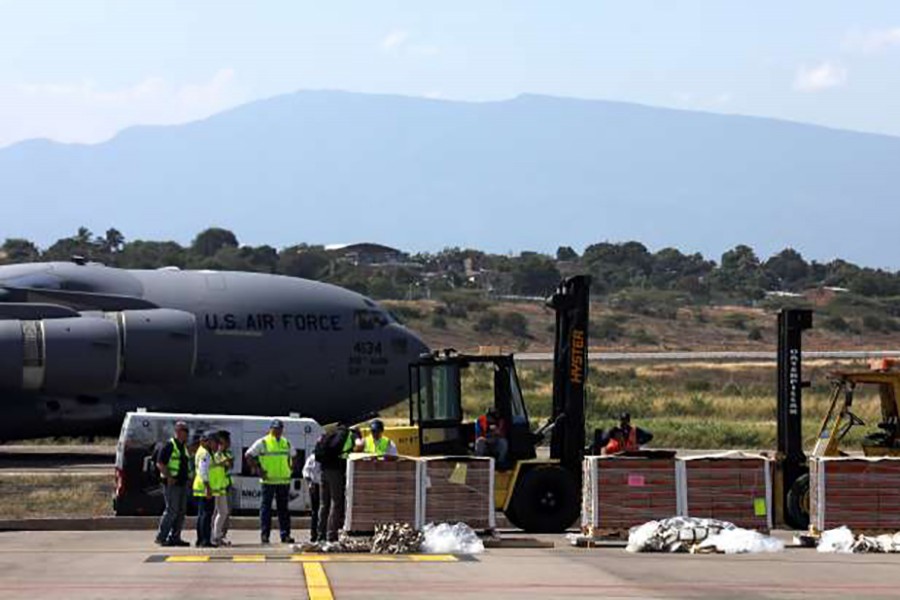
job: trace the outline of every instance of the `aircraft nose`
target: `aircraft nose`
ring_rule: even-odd
[[[406,365],[418,359],[424,353],[429,352],[429,348],[421,338],[416,334],[402,325],[394,324],[392,335],[392,346],[401,357],[402,362]]]

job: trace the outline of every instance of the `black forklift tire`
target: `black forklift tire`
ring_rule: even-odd
[[[786,499],[785,514],[785,522],[791,527],[798,530],[807,530],[809,526],[809,502],[810,480],[809,474],[805,474],[797,478],[788,491]]]
[[[559,466],[536,467],[525,473],[520,483],[516,487],[507,516],[513,524],[529,533],[562,533],[574,524],[580,512],[580,496],[576,480],[571,473]]]

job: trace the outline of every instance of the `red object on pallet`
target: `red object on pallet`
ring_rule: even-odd
[[[679,458],[677,462],[679,493],[679,515],[700,518],[710,518],[730,522],[741,528],[769,531],[772,527],[771,494],[772,484],[771,461],[764,456],[732,452],[722,454],[708,455]]]
[[[677,514],[677,500],[674,452],[669,456],[660,456],[658,452],[642,456],[617,455],[586,457],[584,465],[585,485],[583,502],[582,531],[588,535],[595,535],[610,531],[622,531],[649,521],[672,517]]]
[[[878,533],[892,533],[900,531],[900,458],[882,457],[827,457],[810,459],[810,523],[819,532],[845,525],[855,532]]]

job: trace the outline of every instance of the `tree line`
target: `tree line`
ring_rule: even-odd
[[[570,247],[560,247],[554,255],[526,251],[514,256],[488,253],[473,249],[449,248],[437,252],[413,254],[395,265],[357,265],[341,260],[322,246],[299,244],[279,249],[266,245],[257,246],[241,245],[233,231],[215,227],[200,232],[187,247],[173,241],[127,240],[123,233],[112,227],[100,236],[81,226],[72,237],[61,238],[45,249],[24,238],[8,238],[0,248],[0,263],[69,260],[75,256],[122,268],[149,269],[171,266],[188,269],[240,270],[282,274],[331,282],[383,299],[398,299],[474,289],[500,295],[544,295],[551,292],[562,276],[578,272],[591,274],[594,296],[629,305],[639,313],[642,299],[649,293],[680,299],[678,303],[699,304],[717,302],[748,303],[762,300],[769,291],[800,292],[808,288],[829,286],[846,288],[858,296],[878,298],[900,297],[900,273],[863,267],[839,259],[824,263],[807,260],[791,247],[762,260],[750,246],[739,245],[725,252],[717,262],[698,253],[686,254],[672,247],[652,252],[639,242],[610,243],[604,242],[590,245],[580,254]]]

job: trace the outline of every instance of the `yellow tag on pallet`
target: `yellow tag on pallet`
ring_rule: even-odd
[[[764,517],[767,515],[767,504],[765,498],[754,498],[753,504],[754,506],[754,512],[755,516]]]
[[[465,485],[467,476],[467,465],[464,463],[456,463],[456,464],[448,480],[450,483],[460,485]]]

